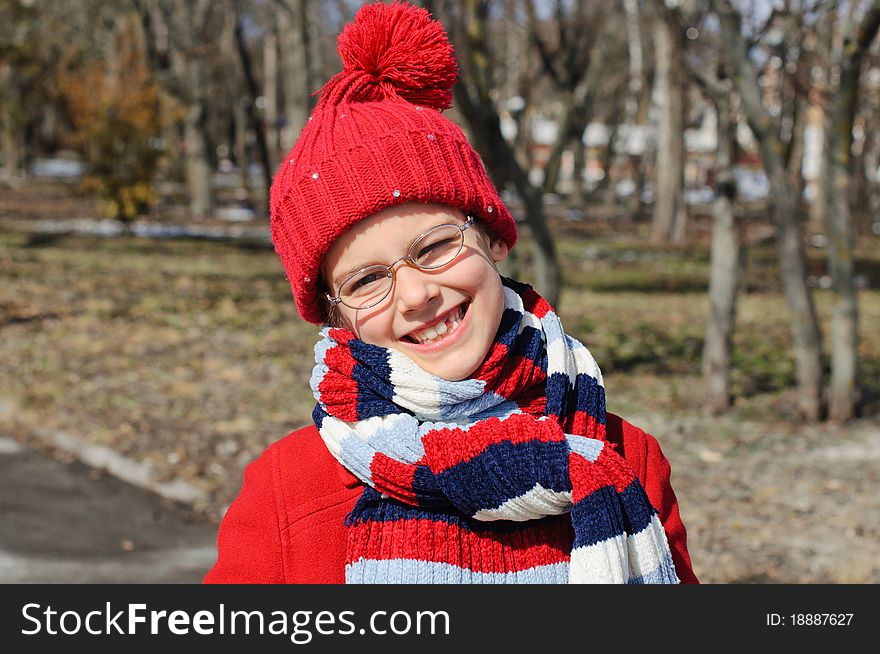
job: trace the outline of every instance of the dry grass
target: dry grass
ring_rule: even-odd
[[[67,430],[151,464],[157,479],[183,478],[203,488],[211,499],[203,510],[218,516],[239,490],[242,468],[271,442],[309,421],[313,402],[308,386],[317,328],[299,320],[281,266],[273,252],[226,243],[75,236],[39,237],[0,226],[0,400],[12,410],[0,411],[0,428],[26,439],[42,428]],[[793,378],[786,305],[776,286],[772,255],[757,250],[748,271],[750,291],[740,297],[735,349],[734,388],[739,398],[731,414],[720,420],[702,417],[699,365],[707,307],[706,295],[707,255],[704,248],[691,251],[647,248],[638,238],[592,236],[588,239],[567,236],[561,251],[569,283],[560,304],[564,325],[590,347],[604,372],[610,409],[657,433],[672,464],[676,486],[690,529],[697,572],[708,580],[873,579],[875,562],[858,558],[847,572],[784,567],[785,548],[766,547],[766,560],[751,568],[731,543],[741,538],[745,548],[774,535],[742,535],[753,523],[737,519],[724,527],[705,475],[717,474],[728,483],[743,476],[741,465],[757,466],[748,491],[739,490],[740,512],[749,510],[748,492],[772,496],[778,486],[759,471],[766,454],[813,429],[815,449],[830,432],[843,441],[853,436],[846,428],[798,428],[790,388]],[[880,385],[880,291],[861,292],[861,353],[869,414],[876,414]],[[850,547],[874,533],[841,517]],[[827,335],[831,297],[828,291],[816,292],[817,305]],[[838,487],[856,489],[872,482],[868,477]],[[782,503],[777,509],[797,517],[797,511]],[[812,266],[825,265],[814,251]],[[876,264],[867,254],[863,262],[869,269]],[[803,474],[803,468],[791,467],[790,475]]]

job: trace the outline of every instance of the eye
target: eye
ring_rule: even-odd
[[[385,267],[380,268],[376,267],[362,271],[347,281],[340,290],[340,296],[355,296],[362,297],[373,293],[385,287],[389,283],[391,272]]]
[[[421,260],[425,259],[439,251],[447,251],[456,248],[458,245],[458,238],[444,238],[443,239],[430,242],[421,247],[417,255],[417,259]]]
[[[378,282],[381,276],[377,273],[373,272],[354,279],[350,283],[352,289],[356,289],[366,287],[374,283]]]

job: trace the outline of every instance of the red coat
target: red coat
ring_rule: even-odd
[[[314,425],[295,431],[272,445],[245,470],[242,489],[221,523],[218,536],[218,560],[204,578],[204,583],[344,583],[347,533],[343,520],[363,491],[361,482],[341,466],[328,451]],[[686,530],[680,518],[676,497],[669,482],[670,465],[652,436],[609,413],[606,424],[607,438],[635,471],[664,526],[678,576],[684,583],[698,583],[692,569],[686,543]]]

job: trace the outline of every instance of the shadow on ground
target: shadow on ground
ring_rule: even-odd
[[[24,447],[10,438],[0,437],[0,476],[4,481],[4,491],[0,496],[0,580],[4,583],[198,583],[215,559],[216,526],[192,513],[189,509],[132,486],[77,462],[65,463]]]

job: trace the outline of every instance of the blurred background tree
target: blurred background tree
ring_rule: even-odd
[[[157,200],[153,184],[160,156],[158,144],[163,122],[173,120],[175,113],[161,111],[160,90],[147,64],[142,36],[135,14],[129,13],[114,20],[111,44],[106,50],[107,57],[94,58],[73,44],[58,69],[58,87],[74,130],[69,137],[70,143],[82,153],[90,173],[80,182],[83,189],[96,191],[103,200],[103,213],[108,217],[129,222],[146,212]]]

